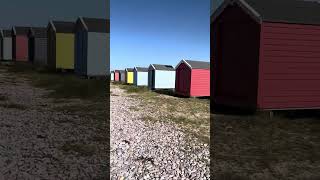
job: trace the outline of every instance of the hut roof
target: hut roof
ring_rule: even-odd
[[[263,21],[276,22],[288,23],[305,24],[313,24],[320,25],[320,3],[314,1],[292,0],[226,0],[213,14],[211,21],[214,21],[222,12],[228,5],[236,3],[245,10],[253,17],[259,22]]]
[[[109,19],[93,18],[83,17],[81,17],[79,18],[83,25],[87,30],[89,32],[97,32],[106,33],[110,33],[110,21]]]
[[[0,36],[5,37],[11,37],[12,36],[11,31],[12,30],[1,30],[0,32]]]
[[[55,32],[62,33],[74,33],[75,25],[75,23],[74,22],[58,21],[50,21],[50,23],[53,28]]]
[[[30,29],[30,27],[15,26],[13,28],[13,35],[27,35]]]
[[[173,66],[169,65],[166,65],[154,64],[149,65],[154,69],[157,70],[171,71],[175,71],[175,69]]]
[[[177,66],[176,65],[176,69],[181,63],[185,63],[187,65],[192,69],[210,69],[210,62],[201,61],[189,60],[181,60]]]
[[[142,67],[135,67],[136,71],[141,72],[148,72],[148,68]]]
[[[126,68],[125,71],[132,72],[133,72],[133,68]]]
[[[31,30],[30,31],[32,36],[42,38],[46,38],[47,36],[47,28],[43,27],[33,27],[29,29]]]

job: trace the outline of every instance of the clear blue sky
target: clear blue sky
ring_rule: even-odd
[[[210,0],[110,0],[110,6],[111,32],[110,37],[111,53],[110,57],[111,61],[111,70],[118,69],[123,69],[127,67],[141,66],[146,67],[152,63],[176,65],[182,59],[191,59],[209,61],[210,53]]]

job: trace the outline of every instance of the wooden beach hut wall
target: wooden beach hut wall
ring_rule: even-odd
[[[115,70],[114,73],[114,81],[120,81],[120,71],[119,70]]]
[[[125,71],[125,76],[126,80],[125,80],[127,84],[133,84],[134,75],[133,70],[132,68],[126,68]]]
[[[75,54],[74,42],[75,34],[74,36],[75,23],[71,22],[59,21],[50,21],[47,28],[48,46],[47,52],[47,56],[48,66],[52,68],[58,69],[69,70],[73,70],[74,68],[74,52]]]
[[[185,60],[181,60],[177,66],[176,67],[176,74],[175,93],[180,95],[192,97],[203,97],[210,96],[210,62],[201,61]]]
[[[1,31],[0,32],[0,42],[1,50],[0,48],[1,54],[1,58],[2,60],[11,61],[13,59],[12,56],[12,34],[11,30],[3,30]]]
[[[174,89],[175,87],[175,70],[173,66],[169,65],[151,64],[148,69],[148,85],[149,89]]]
[[[134,83],[132,83],[136,86],[148,86],[148,68],[142,67],[135,67],[134,70]]]
[[[212,111],[218,107],[232,107],[240,109],[263,110],[298,109],[315,109],[320,108],[320,75],[319,71],[320,65],[320,4],[316,2],[307,1],[247,0],[227,0],[215,11],[211,18],[211,33],[213,36],[212,54],[214,55],[214,63],[211,64],[211,71],[214,71],[211,81],[213,85],[211,96]]]
[[[47,64],[47,28],[43,27],[31,27],[29,31],[29,58],[34,64],[39,65],[46,66]]]
[[[114,73],[115,75],[114,71],[111,71],[111,81],[114,81],[115,79]]]
[[[25,62],[29,61],[29,54],[28,56],[29,50],[29,40],[28,35],[30,27],[24,27],[14,26],[12,29],[12,40],[13,45],[12,47],[13,55],[12,55],[14,60],[16,61],[20,61]]]
[[[109,72],[110,66],[110,31],[110,21],[106,19],[88,18],[83,17],[79,17],[76,22],[75,35],[75,72],[80,75],[91,76],[105,76]]]
[[[122,82],[126,82],[126,74],[125,70],[120,70],[120,81]]]

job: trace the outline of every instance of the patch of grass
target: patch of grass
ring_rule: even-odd
[[[127,93],[144,93],[149,91],[149,89],[148,88],[144,86],[140,86],[138,87],[133,85],[129,85],[119,84],[118,86],[122,89],[126,90]]]
[[[73,152],[77,153],[81,156],[92,156],[96,151],[96,147],[92,145],[86,144],[81,144],[68,142],[64,144],[61,148],[61,150],[67,153]]]
[[[67,73],[55,73],[45,68],[41,67],[37,67],[30,64],[15,64],[14,66],[10,66],[6,69],[11,73],[18,74],[30,80],[32,84],[36,87],[43,88],[50,90],[54,90],[50,93],[49,97],[56,98],[69,98],[92,99],[96,100],[100,98],[104,98],[108,95],[107,88],[108,80],[92,79],[82,79],[73,74]]]
[[[23,105],[14,103],[8,103],[4,104],[0,104],[1,107],[6,108],[12,109],[25,110],[27,109],[27,107]]]

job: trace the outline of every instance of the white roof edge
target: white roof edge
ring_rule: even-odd
[[[79,18],[81,22],[87,31],[88,31],[88,28],[84,21],[82,16],[79,16]]]
[[[181,65],[180,64],[184,63],[183,62],[189,67],[190,67],[191,70],[192,68],[192,66],[184,59],[182,59],[175,68],[175,69],[179,68],[177,67]]]
[[[12,27],[14,34],[15,35],[16,35],[16,31],[15,26]]]
[[[56,32],[56,29],[52,20],[49,21],[49,22],[51,25],[54,31]]]
[[[156,69],[153,64],[150,64],[155,71]]]

